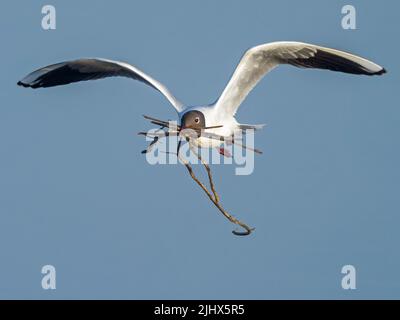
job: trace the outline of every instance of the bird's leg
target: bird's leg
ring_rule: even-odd
[[[195,175],[191,166],[187,160],[180,156],[178,152],[177,156],[185,166],[187,169],[191,177],[203,190],[209,198],[213,203],[226,218],[233,223],[238,225],[244,229],[246,231],[235,231],[237,230],[232,231],[233,234],[239,236],[243,236],[250,235],[254,228],[250,228],[249,226],[242,222],[237,219],[231,215],[220,205],[219,201],[215,198],[211,194],[205,186]],[[210,169],[210,173],[209,177],[212,177],[211,175],[211,171]],[[212,178],[211,179],[212,182]]]

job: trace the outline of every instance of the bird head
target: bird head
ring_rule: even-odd
[[[193,130],[200,131],[206,127],[205,118],[204,114],[200,111],[196,110],[193,110],[189,111],[184,114],[183,115],[181,119],[181,129],[191,129]]]

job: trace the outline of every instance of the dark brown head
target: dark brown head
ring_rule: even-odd
[[[205,118],[203,113],[199,111],[195,110],[194,110],[186,112],[182,117],[181,120],[181,128],[183,129],[187,129],[200,130],[206,127]]]

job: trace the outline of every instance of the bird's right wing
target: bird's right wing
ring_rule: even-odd
[[[117,76],[128,77],[142,82],[152,87],[162,93],[174,107],[178,113],[184,109],[182,103],[174,97],[170,91],[162,84],[134,66],[127,63],[122,62],[96,58],[81,59],[63,62],[47,66],[39,69],[29,74],[17,83],[21,86],[35,88],[42,88],[68,84],[75,82],[99,79],[109,77]]]
[[[354,74],[373,75],[380,75],[386,72],[384,68],[368,60],[346,52],[305,43],[297,42],[274,42],[257,46],[248,50],[243,56],[226,87],[216,103],[216,107],[219,112],[228,114],[232,116],[235,114],[240,105],[249,93],[263,77],[267,73],[276,67],[281,64],[289,64],[297,67],[306,68],[328,69],[330,70]]]

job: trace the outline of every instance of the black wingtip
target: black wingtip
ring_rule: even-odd
[[[19,81],[18,80],[17,85],[20,86],[27,88],[27,87],[31,87],[32,86],[28,84],[21,81]]]
[[[41,87],[43,86],[39,83],[27,83],[20,81],[18,81],[17,84],[19,86],[21,86],[25,88],[29,88],[36,89]]]
[[[388,73],[386,72],[388,71],[384,68],[382,68],[382,70],[377,74],[380,75]]]

